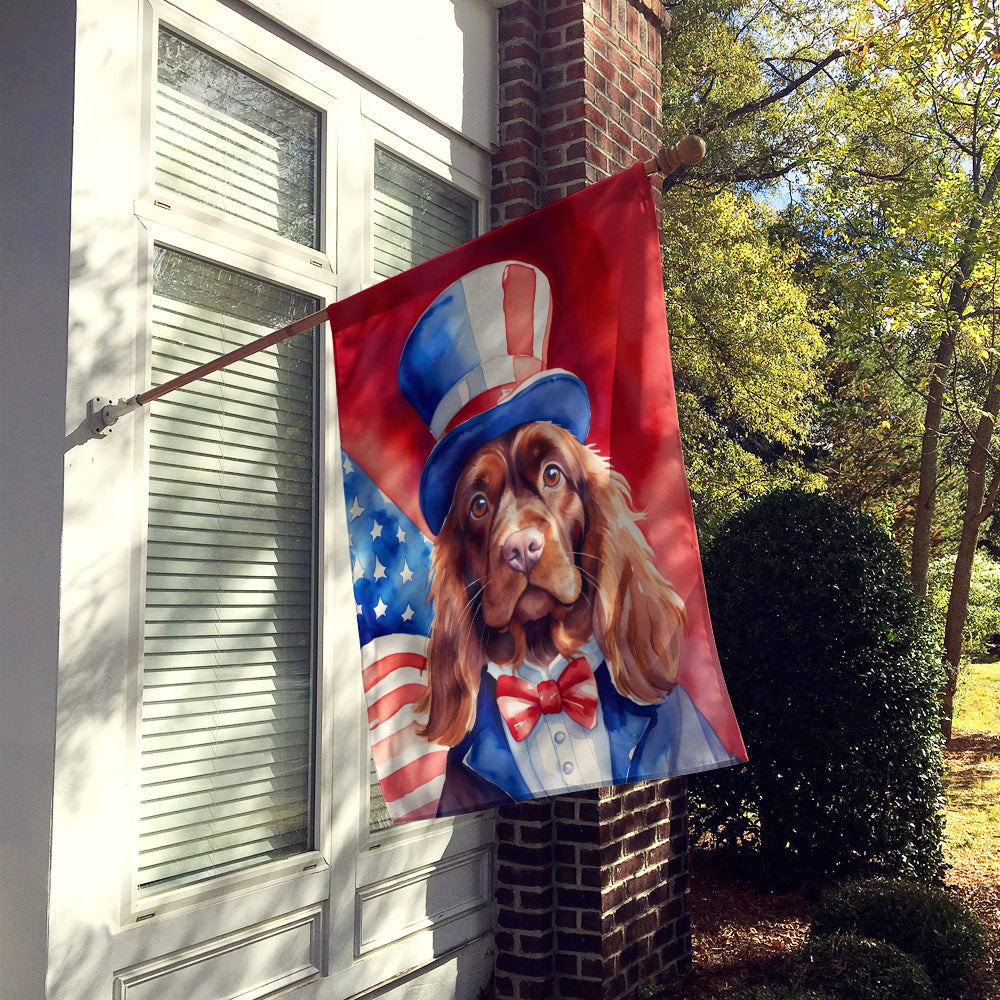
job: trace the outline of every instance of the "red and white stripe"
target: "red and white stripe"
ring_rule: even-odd
[[[435,817],[444,782],[448,748],[426,741],[417,731],[427,720],[416,712],[415,704],[424,692],[427,683],[425,651],[426,637],[411,635],[390,635],[377,638],[362,648],[364,686],[368,710],[368,721],[374,759],[382,791],[390,816],[396,822]]]
[[[490,408],[529,378],[545,368],[552,317],[551,289],[547,277],[538,268],[514,261],[504,261],[473,270],[460,279],[472,342],[479,357],[479,364],[458,381],[440,400],[429,426],[437,440],[449,430],[478,413]]]

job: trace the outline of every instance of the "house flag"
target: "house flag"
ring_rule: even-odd
[[[389,814],[395,822],[461,813],[517,800],[707,770],[747,759],[721,672],[709,616],[676,416],[655,210],[648,180],[640,164],[328,308],[333,332],[344,486],[356,610],[373,755]]]

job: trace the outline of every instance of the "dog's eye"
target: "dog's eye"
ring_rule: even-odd
[[[478,520],[486,516],[489,510],[489,505],[485,496],[481,494],[477,494],[473,499],[470,505],[470,513],[473,518]]]
[[[563,473],[559,466],[554,464],[549,464],[543,471],[543,477],[542,475],[543,485],[547,488],[553,488],[559,485],[563,477]]]

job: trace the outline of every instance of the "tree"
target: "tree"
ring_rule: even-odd
[[[696,129],[709,140],[709,153],[697,167],[677,171],[668,181],[671,208],[679,192],[702,205],[686,242],[694,247],[715,242],[709,203],[723,192],[789,203],[781,228],[761,219],[768,245],[782,250],[829,349],[826,387],[833,391],[809,419],[802,408],[790,407],[792,439],[739,426],[739,410],[706,390],[731,383],[689,378],[687,455],[704,482],[726,478],[739,485],[731,498],[717,487],[695,494],[700,507],[708,496],[721,513],[769,482],[824,479],[842,495],[893,520],[898,538],[909,520],[910,575],[916,593],[925,595],[928,560],[945,549],[957,552],[943,634],[948,677],[943,694],[942,727],[948,733],[973,559],[983,532],[990,529],[1000,478],[994,432],[1000,401],[1000,345],[997,340],[997,278],[1000,229],[1000,0],[787,0],[683,2],[671,7],[676,21],[665,51],[664,124],[668,136]],[[695,328],[677,354],[680,373],[701,371],[713,344]],[[722,350],[714,370],[746,377],[749,369]],[[797,227],[806,255],[797,258],[787,236]],[[710,315],[720,316],[727,291],[720,286]],[[668,285],[681,286],[667,261]],[[858,420],[862,406],[877,420]],[[810,274],[800,265],[812,256]]]
[[[808,302],[792,269],[791,251],[770,236],[774,212],[748,197],[725,192],[712,196],[675,192],[663,231],[665,281],[678,407],[689,480],[700,530],[705,539],[742,503],[772,488],[810,480],[801,465],[801,455],[815,416],[815,401],[822,374],[823,342],[807,310]]]
[[[670,6],[674,25],[664,44],[663,123],[668,136],[693,131],[709,140],[709,153],[696,168],[680,170],[666,180],[667,189],[679,183],[710,190],[740,188],[759,192],[774,188],[776,183],[789,178],[809,162],[811,145],[823,132],[824,104],[816,99],[829,82],[832,71],[849,51],[838,42],[850,17],[845,5],[825,0],[760,0],[751,3],[746,0],[682,0]]]
[[[680,420],[696,516],[704,540],[737,506],[775,486],[814,481],[804,460],[822,382],[824,346],[795,263],[797,246],[777,227],[777,211],[755,195],[796,169],[803,156],[799,134],[810,125],[813,82],[842,55],[822,49],[830,34],[828,20],[819,14],[821,3],[782,6],[717,0],[709,3],[680,2],[672,7],[674,23],[665,48],[663,113],[665,132],[673,136],[693,130],[710,138],[709,155],[694,169],[677,171],[669,178],[663,234],[665,279]],[[786,29],[790,11],[795,20],[795,39]]]
[[[992,440],[1000,399],[1000,372],[997,336],[997,243],[1000,227],[1000,27],[995,0],[916,0],[893,8],[879,1],[869,22],[856,25],[866,53],[843,84],[826,95],[840,139],[821,144],[822,157],[813,168],[813,194],[841,239],[840,253],[831,258],[830,270],[855,301],[868,301],[869,310],[847,317],[877,345],[889,364],[912,375],[912,355],[921,356],[919,379],[910,383],[924,403],[909,573],[916,593],[924,595],[932,550],[943,444],[951,434],[966,453],[956,561],[943,637],[948,676],[943,693],[942,727],[949,733],[973,560],[983,526],[993,514],[1000,475]]]

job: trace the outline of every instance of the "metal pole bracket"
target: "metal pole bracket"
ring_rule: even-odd
[[[109,434],[120,416],[140,406],[135,396],[129,399],[119,399],[117,403],[108,398],[98,396],[87,401],[87,416],[90,429],[94,437],[103,438]]]

